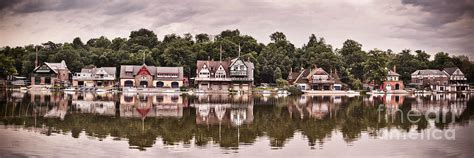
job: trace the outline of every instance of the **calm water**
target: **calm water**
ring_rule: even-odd
[[[399,96],[395,95],[377,96],[301,96],[297,97],[246,95],[214,95],[182,96],[170,94],[149,94],[145,95],[127,94],[111,94],[77,93],[73,94],[55,93],[40,93],[0,92],[0,140],[0,157],[83,157],[87,156],[142,157],[154,156],[171,157],[259,157],[267,156],[278,157],[311,157],[320,156],[343,157],[365,157],[369,156],[400,157],[474,157],[474,124],[474,99],[467,94],[451,94],[420,96]]]

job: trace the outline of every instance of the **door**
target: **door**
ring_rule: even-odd
[[[133,87],[133,81],[129,80],[128,80],[124,82],[124,86],[127,87]]]
[[[140,81],[140,86],[143,87],[147,87],[148,83],[147,81]]]
[[[172,88],[179,88],[179,83],[177,82],[172,82],[171,85]]]
[[[156,87],[160,88],[164,87],[164,83],[161,81],[160,81],[156,83]]]

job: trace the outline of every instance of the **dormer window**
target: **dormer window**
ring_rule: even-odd
[[[204,78],[209,78],[210,76],[210,72],[207,66],[208,65],[203,65],[203,66],[200,71],[199,73],[199,77]]]
[[[222,65],[220,65],[215,74],[215,78],[225,78],[226,77],[226,73]]]

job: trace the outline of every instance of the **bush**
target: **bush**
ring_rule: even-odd
[[[185,86],[181,86],[179,89],[181,90],[179,91],[187,91],[189,89]]]
[[[357,90],[358,90],[362,89],[362,85],[363,85],[361,81],[358,79],[357,79],[353,81],[352,84],[352,89]]]
[[[292,86],[288,88],[287,91],[291,93],[291,95],[301,95],[303,92],[301,90],[294,86]]]
[[[288,81],[285,80],[281,78],[280,78],[276,80],[277,87],[280,88],[287,87],[289,85]]]

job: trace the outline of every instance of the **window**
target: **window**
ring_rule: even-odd
[[[41,78],[38,76],[33,77],[35,78],[35,82],[34,80],[35,84],[35,85],[39,85],[41,81]]]

